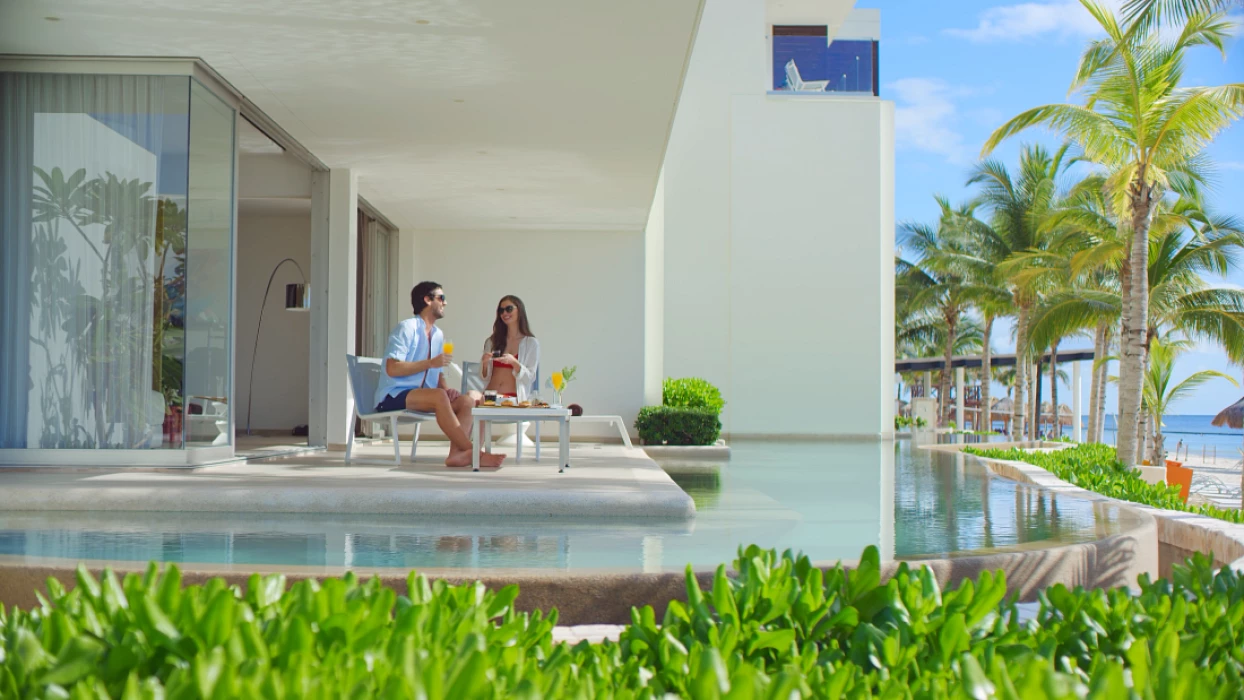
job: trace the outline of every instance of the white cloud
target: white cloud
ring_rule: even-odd
[[[1244,171],[1244,162],[1238,161],[1224,161],[1216,163],[1216,167],[1221,170],[1234,171]]]
[[[1054,2],[1029,2],[990,8],[981,13],[977,26],[969,29],[953,28],[944,30],[946,34],[979,43],[987,43],[1028,40],[1050,34],[1061,36],[1086,37],[1101,34],[1100,26],[1078,0],[1058,0]],[[1106,4],[1116,8],[1121,4],[1121,0],[1112,0]]]
[[[902,78],[886,85],[887,91],[895,100],[895,132],[896,146],[940,155],[953,164],[960,165],[972,162],[973,151],[965,145],[963,136],[955,128],[960,119],[955,99],[972,93],[968,88],[952,86],[939,79],[925,78]]]

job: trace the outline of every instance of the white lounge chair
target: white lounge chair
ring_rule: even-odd
[[[375,396],[383,368],[383,358],[359,357],[347,354],[348,375],[355,404],[353,414],[349,422],[347,448],[345,462],[351,463],[354,440],[354,428],[356,419],[371,421],[389,420],[395,455],[394,463],[401,465],[401,455],[398,428],[399,422],[415,422],[415,431],[412,440],[410,458],[413,463],[415,458],[421,422],[436,420],[435,414],[405,410],[381,412],[375,411]]]
[[[829,81],[827,80],[811,81],[803,81],[793,58],[785,65],[786,83],[787,90],[796,91],[825,91]]]

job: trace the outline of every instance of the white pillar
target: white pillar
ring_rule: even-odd
[[[1076,361],[1072,363],[1073,374],[1072,385],[1072,417],[1073,439],[1076,442],[1082,442],[1082,407],[1081,403],[1082,399],[1082,390],[1081,369],[1082,361]]]
[[[659,177],[644,235],[644,291],[645,295],[644,328],[644,350],[643,403],[647,405],[660,405],[662,401],[664,370],[664,351],[665,267],[664,263],[665,251],[664,215],[665,207],[663,172]]]
[[[311,277],[312,293],[309,395],[309,444],[344,449],[353,403],[346,374],[345,355],[355,352],[355,320],[357,241],[357,175],[347,169],[334,169],[328,172],[314,172],[312,183]]]
[[[956,426],[960,430],[964,429],[964,379],[965,371],[963,367],[957,367],[955,370],[955,404]]]
[[[930,371],[926,371],[923,376],[923,396],[926,398],[931,398],[932,380]]]

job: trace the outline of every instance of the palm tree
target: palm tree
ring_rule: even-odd
[[[1145,282],[1150,294],[1147,303],[1149,314],[1145,331],[1147,342],[1155,342],[1165,333],[1177,331],[1185,337],[1212,343],[1222,348],[1233,362],[1244,360],[1244,290],[1212,286],[1205,282],[1205,275],[1223,276],[1240,269],[1239,258],[1244,246],[1244,234],[1235,220],[1206,214],[1202,205],[1193,200],[1182,199],[1172,205],[1162,203],[1154,217],[1148,253],[1149,267]],[[1101,319],[1117,319],[1122,309],[1121,291],[1117,287],[1067,289],[1052,297],[1034,313],[1031,334],[1034,343],[1047,343],[1050,339],[1102,324]],[[1096,355],[1095,369],[1105,369],[1108,352],[1104,347]],[[1099,434],[1092,439],[1100,440],[1101,422],[1099,417],[1095,425]],[[1144,433],[1138,420],[1136,440]],[[1099,402],[1105,385],[1098,393]]]
[[[1175,361],[1178,355],[1187,349],[1190,344],[1185,340],[1160,340],[1156,338],[1149,345],[1150,361],[1145,375],[1144,394],[1144,405],[1146,413],[1152,422],[1153,447],[1149,458],[1152,465],[1161,465],[1165,459],[1164,438],[1162,431],[1162,420],[1174,403],[1188,395],[1196,388],[1214,378],[1223,378],[1237,386],[1237,382],[1230,376],[1214,370],[1198,371],[1172,387]]]
[[[960,340],[970,302],[964,290],[964,280],[950,260],[964,253],[960,247],[963,240],[950,232],[957,215],[967,210],[955,210],[945,198],[936,198],[942,213],[936,226],[917,223],[906,223],[901,226],[904,237],[900,245],[914,254],[914,261],[901,261],[901,278],[899,283],[905,290],[900,294],[909,308],[923,310],[923,314],[914,317],[925,319],[926,324],[940,329],[944,362],[939,385],[939,418],[945,418],[952,365],[956,342]]]
[[[955,216],[955,221],[950,230],[963,240],[944,260],[958,271],[964,282],[963,293],[981,317],[981,364],[979,379],[981,388],[979,421],[983,419],[985,431],[992,428],[991,391],[993,378],[992,357],[992,330],[996,319],[1013,314],[1014,308],[1014,296],[1010,285],[998,272],[997,267],[1003,260],[1006,250],[1005,246],[977,247],[978,240],[997,240],[998,233],[989,229],[990,224],[977,217],[975,211],[977,204],[971,203]]]
[[[1221,13],[1192,12],[1177,39],[1165,41],[1152,32],[1121,26],[1114,14],[1095,0],[1080,0],[1106,33],[1106,38],[1089,43],[1070,88],[1085,91],[1085,105],[1051,104],[1024,111],[997,129],[983,146],[983,155],[992,152],[1000,142],[1033,126],[1049,126],[1080,147],[1087,159],[1106,168],[1110,174],[1107,182],[1114,206],[1131,230],[1125,249],[1127,262],[1122,278],[1123,294],[1119,405],[1120,435],[1117,456],[1127,464],[1137,461],[1136,430],[1139,423],[1148,316],[1146,279],[1149,229],[1154,207],[1173,181],[1203,179],[1203,149],[1221,131],[1244,114],[1244,82],[1215,87],[1180,88],[1186,52],[1196,46],[1213,46],[1222,51],[1231,26]]]
[[[1164,23],[1179,25],[1195,15],[1229,11],[1232,8],[1244,8],[1244,0],[1128,0],[1122,8],[1126,22],[1140,32],[1147,32]]]
[[[978,217],[963,218],[958,227],[967,240],[958,247],[970,252],[970,261],[957,261],[961,269],[979,271],[973,275],[981,287],[985,285],[982,270],[994,270],[993,281],[1005,294],[993,297],[997,308],[1008,307],[1017,318],[1015,324],[1017,356],[1015,391],[1012,421],[1012,438],[1024,436],[1026,395],[1029,376],[1030,356],[1026,351],[1028,318],[1038,299],[1043,278],[1017,267],[1006,275],[999,268],[1004,262],[1022,254],[1041,250],[1049,246],[1047,220],[1061,207],[1057,179],[1066,166],[1066,148],[1052,154],[1041,146],[1027,146],[1022,150],[1018,175],[1014,178],[1003,163],[987,159],[975,167],[968,181],[968,185],[981,185],[981,191],[968,210],[973,213],[979,208],[989,213],[987,223]],[[978,302],[978,295],[971,295]]]

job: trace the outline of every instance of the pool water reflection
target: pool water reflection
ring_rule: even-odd
[[[1045,542],[1087,542],[1119,531],[1118,509],[1042,492],[996,477],[962,457],[912,449],[907,440],[894,443],[735,443],[731,460],[719,475],[670,468],[676,481],[694,498],[699,513],[693,521],[484,517],[436,517],[212,514],[189,513],[15,512],[0,514],[0,554],[10,561],[46,558],[175,562],[231,566],[304,566],[319,569],[356,568],[608,570],[679,571],[688,563],[706,567],[730,561],[740,543],[801,550],[817,560],[854,559],[867,544],[879,544],[884,558],[912,559],[1029,546]]]

